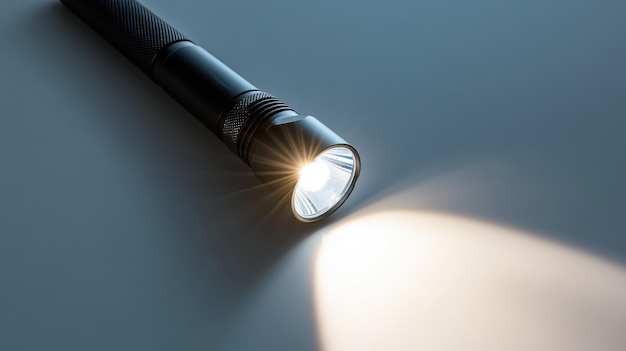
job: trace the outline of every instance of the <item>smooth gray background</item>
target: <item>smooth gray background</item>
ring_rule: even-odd
[[[623,264],[626,260],[626,20],[626,2],[606,0],[441,1],[437,0],[252,1],[144,0],[145,5],[193,38],[257,86],[278,96],[301,112],[313,114],[359,148],[363,159],[362,178],[348,203],[326,223],[304,226],[280,210],[269,214],[267,196],[244,165],[214,137],[130,63],[55,0],[1,1],[0,5],[0,350],[310,350],[318,347],[312,297],[311,266],[323,228],[374,201],[407,187],[446,177],[431,188],[421,208],[461,214],[533,232]]]

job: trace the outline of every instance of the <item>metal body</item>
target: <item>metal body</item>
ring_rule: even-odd
[[[327,216],[343,203],[354,186],[360,167],[359,155],[352,146],[313,117],[300,115],[286,104],[269,94],[258,89],[216,58],[134,0],[60,0],[72,11],[101,35],[141,69],[179,103],[214,133],[251,168],[259,179],[273,187],[281,196],[288,198],[298,181],[300,168],[313,160],[328,149],[339,146],[349,148],[353,154],[351,184],[346,184],[345,195],[318,217],[312,218],[298,218],[304,221],[315,221]]]

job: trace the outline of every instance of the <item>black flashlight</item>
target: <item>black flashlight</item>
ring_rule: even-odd
[[[360,172],[360,159],[356,150],[344,140],[314,117],[300,115],[286,104],[269,94],[258,89],[202,48],[196,45],[186,37],[135,0],[60,0],[71,10],[129,59],[215,134],[248,165],[259,179],[270,186],[281,196],[290,197],[293,214],[301,221],[312,222],[325,218],[337,209],[351,193]]]

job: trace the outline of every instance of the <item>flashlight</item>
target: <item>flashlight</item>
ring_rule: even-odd
[[[357,150],[314,117],[300,114],[275,97],[258,89],[208,52],[196,44],[135,0],[61,0],[61,2],[123,54],[216,135],[249,166],[257,177],[281,196],[290,199],[294,216],[304,222],[318,221],[333,213],[350,195],[360,172],[360,159]]]

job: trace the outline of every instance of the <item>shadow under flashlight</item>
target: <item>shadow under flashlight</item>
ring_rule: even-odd
[[[202,48],[196,45],[186,37],[135,0],[60,0],[65,5],[129,59],[214,133],[249,166],[257,177],[282,195],[291,197],[291,207],[294,214],[300,221],[313,222],[325,218],[337,209],[347,198],[353,189],[360,172],[360,159],[356,150],[344,140],[314,117],[300,115],[283,102],[269,94],[258,89]]]

